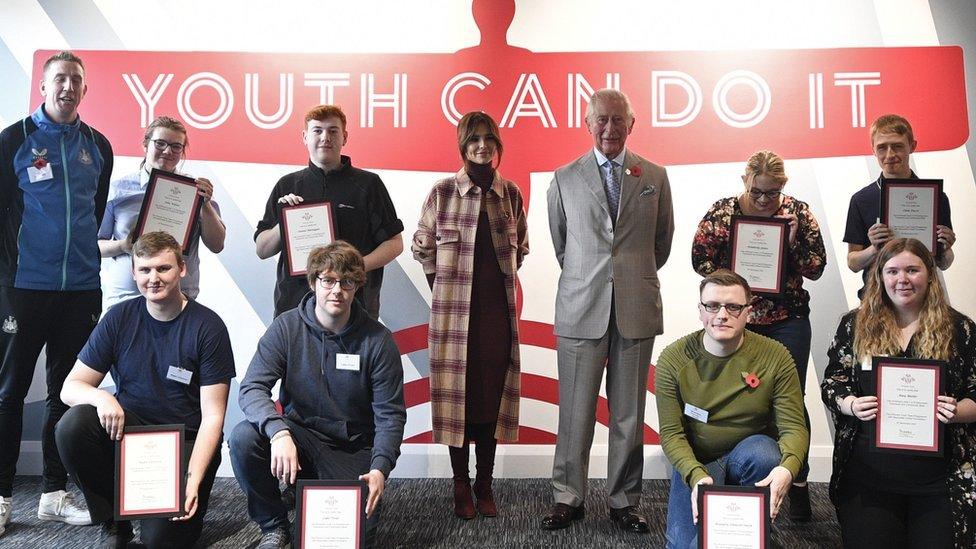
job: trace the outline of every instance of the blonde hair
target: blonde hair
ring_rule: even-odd
[[[949,360],[954,337],[951,314],[943,289],[936,273],[933,257],[926,247],[916,239],[897,238],[889,241],[882,249],[870,269],[865,293],[856,315],[854,339],[854,350],[859,360],[880,355],[896,355],[903,352],[898,338],[900,331],[897,325],[892,303],[884,287],[883,276],[884,266],[894,257],[906,251],[920,258],[927,270],[928,282],[924,302],[919,315],[918,328],[914,336],[914,346],[917,357],[938,360]]]
[[[892,133],[908,137],[909,144],[916,142],[915,141],[912,127],[909,121],[900,115],[892,114],[886,114],[877,118],[872,124],[870,128],[870,137],[873,148],[876,135],[880,133]]]
[[[756,152],[747,160],[745,172],[746,177],[745,179],[749,188],[752,187],[755,176],[760,175],[767,175],[773,178],[777,184],[784,185],[788,180],[785,170],[785,166],[782,158],[772,151],[765,150],[761,150]]]

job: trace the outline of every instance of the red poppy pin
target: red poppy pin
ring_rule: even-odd
[[[750,373],[744,372],[740,372],[743,378],[745,383],[751,388],[756,389],[760,384],[760,380],[757,375]]]
[[[44,157],[39,157],[34,160],[33,165],[36,169],[40,170],[47,166],[48,162],[47,161]]]
[[[635,165],[625,170],[626,175],[631,175],[635,177],[640,177],[642,172],[640,167],[639,165]]]

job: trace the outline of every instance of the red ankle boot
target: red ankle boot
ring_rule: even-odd
[[[497,516],[497,507],[493,495],[491,478],[485,479],[477,477],[473,488],[476,499],[477,510],[483,517],[493,517]]]
[[[472,493],[470,481],[466,479],[460,480],[455,478],[454,483],[454,511],[457,517],[467,520],[475,517],[475,509],[472,497]]]

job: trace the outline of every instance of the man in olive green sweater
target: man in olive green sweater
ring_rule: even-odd
[[[701,281],[699,310],[704,329],[677,340],[663,351],[656,366],[655,388],[662,448],[675,469],[670,490],[667,526],[667,547],[683,549],[697,545],[697,486],[703,484],[770,486],[771,514],[774,519],[778,508],[805,459],[809,443],[809,432],[804,423],[802,396],[796,370],[787,349],[773,340],[745,330],[752,296],[747,281],[736,273],[721,268]]]

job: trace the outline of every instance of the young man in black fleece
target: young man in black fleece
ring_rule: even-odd
[[[279,480],[292,484],[299,478],[365,480],[370,488],[367,503],[367,546],[373,545],[384,484],[399,455],[406,417],[403,395],[403,378],[400,354],[388,329],[370,317],[354,295],[366,278],[362,256],[349,243],[338,241],[314,251],[309,257],[307,282],[313,293],[302,300],[299,306],[277,317],[260,341],[240,388],[239,403],[247,419],[236,426],[230,438],[231,458],[236,477],[248,499],[248,514],[263,530],[259,548],[289,547],[290,537],[286,506],[280,501]],[[279,413],[271,396],[271,389],[281,379]]]

